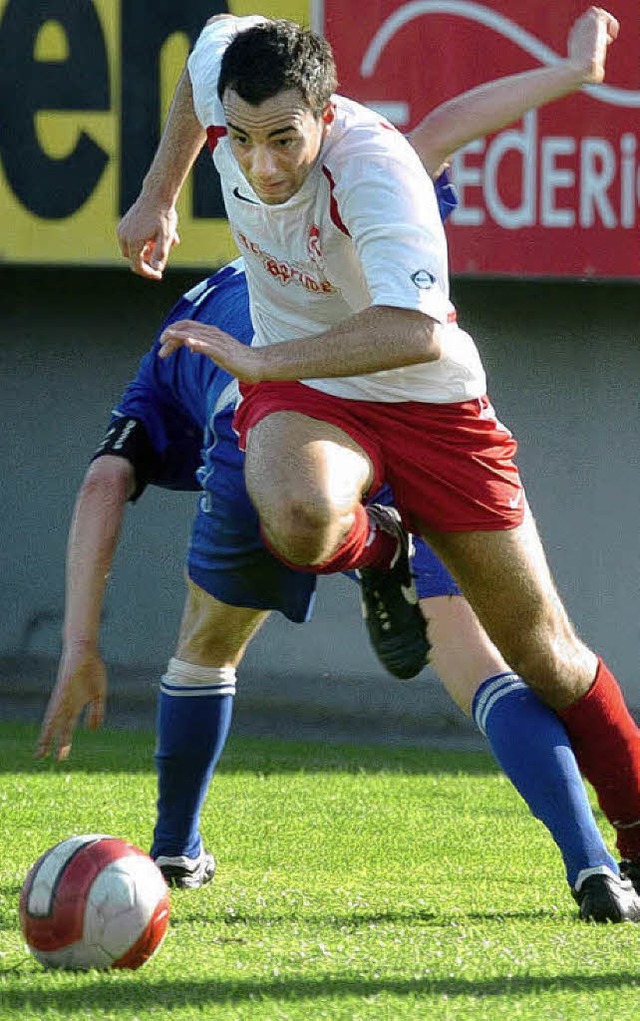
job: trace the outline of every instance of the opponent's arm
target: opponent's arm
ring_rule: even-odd
[[[604,78],[608,46],[618,36],[619,22],[602,8],[591,7],[574,22],[568,37],[567,57],[555,65],[505,77],[483,84],[444,103],[431,112],[408,136],[430,175],[434,178],[452,153],[474,139],[501,129],[519,118],[528,111],[579,90],[585,84],[600,83]]]
[[[42,757],[53,751],[58,760],[66,759],[70,751],[73,732],[83,710],[87,707],[87,725],[91,730],[99,727],[103,719],[107,684],[105,667],[99,652],[100,620],[106,586],[119,538],[126,503],[135,489],[135,475],[132,463],[121,457],[105,455],[92,462],[78,491],[67,545],[65,614],[63,628],[63,649],[56,682],[48,703],[37,746],[36,755]]]

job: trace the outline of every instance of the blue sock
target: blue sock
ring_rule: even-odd
[[[157,818],[151,855],[154,859],[160,855],[197,857],[201,850],[200,815],[209,785],[229,734],[235,690],[235,671],[231,668],[204,668],[173,659],[161,681],[157,717],[157,746],[155,757],[158,782]]]
[[[615,860],[608,851],[597,826],[567,733],[559,717],[515,674],[509,673],[489,678],[482,683],[473,699],[472,712],[479,729],[484,733],[499,764],[526,802],[534,816],[541,820],[550,832],[562,855],[569,884],[573,889],[581,872],[585,870],[600,872],[607,868],[617,875],[619,871]]]

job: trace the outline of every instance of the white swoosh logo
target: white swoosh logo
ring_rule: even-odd
[[[433,14],[449,14],[475,21],[492,29],[518,45],[525,51],[545,65],[558,64],[564,59],[539,39],[508,18],[471,0],[416,0],[406,4],[387,18],[376,33],[363,57],[360,70],[363,77],[372,77],[382,52],[394,35],[409,22],[424,15]],[[600,101],[614,106],[640,108],[640,92],[602,84],[598,85],[584,85],[582,89]]]

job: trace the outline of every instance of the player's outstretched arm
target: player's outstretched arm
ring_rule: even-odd
[[[608,47],[618,36],[619,22],[603,8],[590,7],[573,24],[568,37],[567,57],[552,65],[491,81],[451,99],[429,113],[409,136],[430,175],[435,176],[451,154],[472,140],[505,127],[530,110],[577,91],[584,85],[598,83],[604,79]]]
[[[205,141],[205,134],[195,114],[189,73],[185,67],[177,85],[159,146],[144,180],[140,195],[119,223],[117,230],[118,242],[122,255],[129,260],[133,272],[151,280],[161,280],[172,247],[180,242],[177,227],[178,219],[176,203],[184,183]]]
[[[58,760],[66,759],[70,751],[73,733],[82,712],[87,709],[87,727],[97,729],[103,721],[107,684],[105,667],[99,652],[99,628],[106,585],[118,541],[126,503],[135,486],[133,466],[123,458],[104,455],[90,465],[77,496],[67,545],[65,615],[63,629],[63,649],[56,682],[48,703],[37,745],[36,756],[43,757],[52,751]]]

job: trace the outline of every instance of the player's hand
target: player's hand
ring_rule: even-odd
[[[58,761],[66,760],[70,752],[73,733],[82,712],[86,709],[86,726],[94,731],[103,723],[107,686],[106,669],[96,647],[84,644],[70,647],[64,651],[60,662],[56,684],[49,700],[35,753],[37,758],[41,758],[52,752]]]
[[[195,353],[200,353],[209,357],[219,366],[241,381],[252,383],[258,382],[264,378],[261,374],[262,361],[260,348],[253,348],[241,343],[235,338],[214,326],[190,320],[181,320],[174,323],[165,330],[160,339],[161,346],[159,352],[160,358],[166,358],[181,346],[185,346]]]
[[[616,18],[602,8],[592,6],[574,22],[568,37],[568,61],[580,73],[582,84],[598,84],[604,80],[606,59],[609,45],[618,37],[619,24]]]
[[[129,261],[133,272],[148,279],[161,280],[172,247],[180,243],[177,227],[178,215],[175,207],[160,208],[142,194],[119,222],[117,230],[118,243],[122,254]]]

